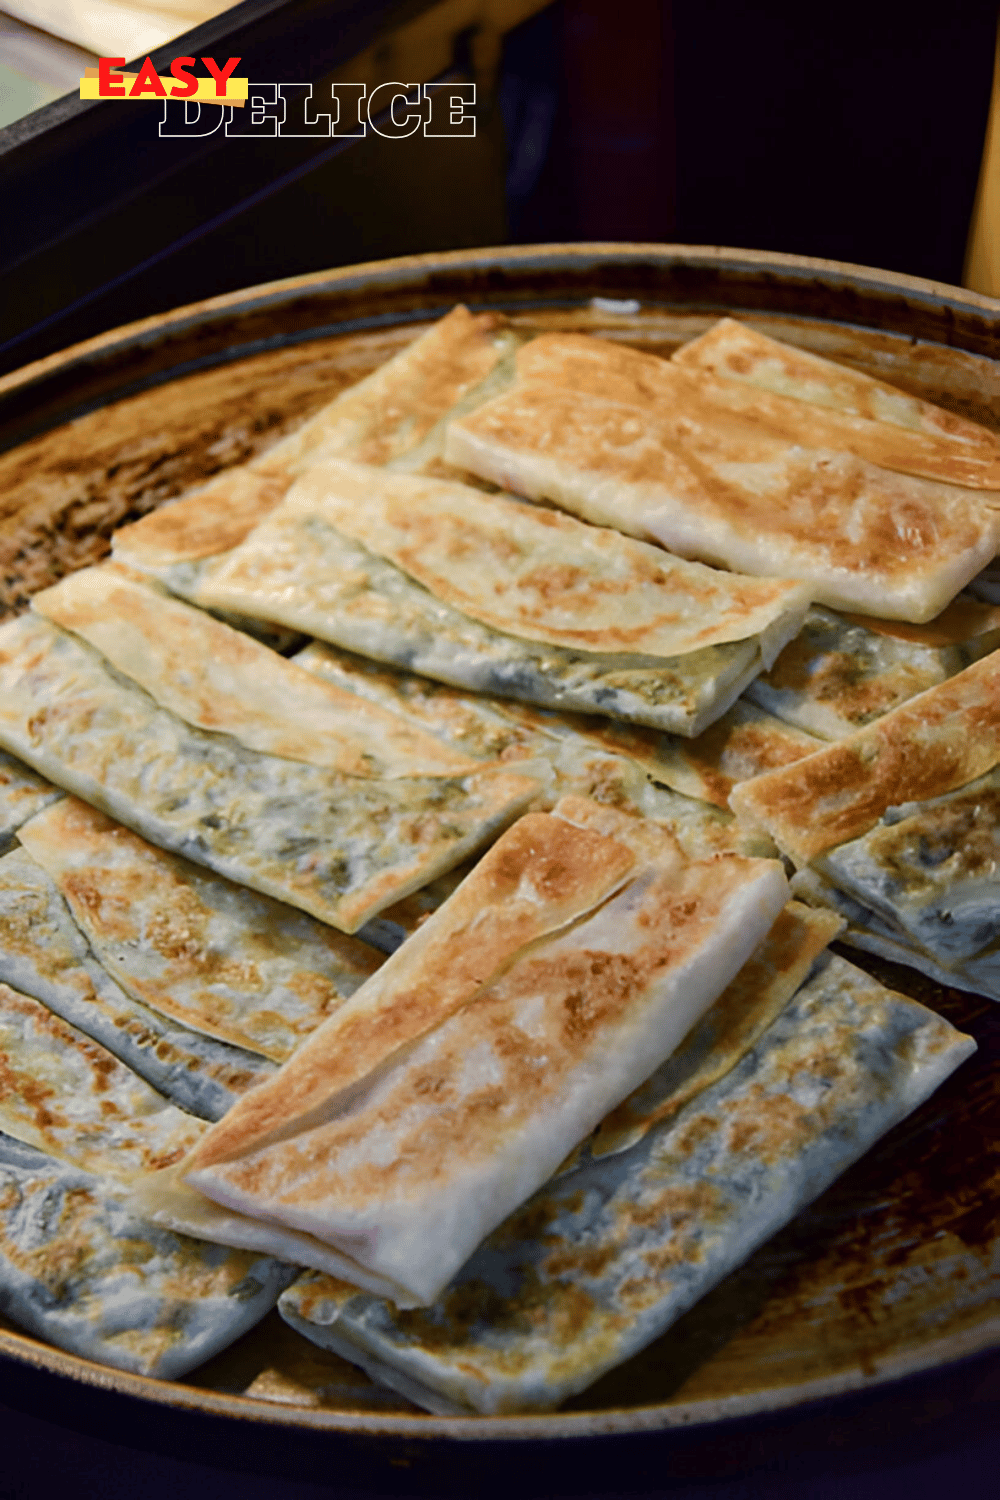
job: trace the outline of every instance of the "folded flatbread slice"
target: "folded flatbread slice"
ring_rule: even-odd
[[[431,1308],[399,1314],[391,1305],[323,1276],[304,1276],[281,1298],[280,1311],[293,1327],[432,1411],[498,1413],[552,1409],[651,1342],[926,1098],[976,1048],[973,1042],[931,1011],[891,991],[841,959],[832,956],[737,1064],[636,1144],[544,1186],[490,1236]]]
[[[185,1157],[207,1128],[204,1122],[178,1110],[105,1049],[34,1000],[0,983],[0,1071],[3,1077],[3,1092],[0,1096],[0,1131],[80,1168],[125,1183],[147,1172],[166,1168]]]
[[[61,791],[22,762],[0,750],[0,855],[6,853],[14,841],[15,834],[24,822],[62,795]]]
[[[840,916],[846,924],[841,936],[843,942],[864,951],[916,970],[942,986],[1000,1000],[1000,946],[995,943],[961,964],[945,966],[940,960],[914,942],[908,933],[883,915],[825,879],[815,869],[807,868],[795,873],[791,882],[792,891],[801,901]]]
[[[668,1054],[741,966],[781,910],[787,888],[778,863],[725,856],[700,863],[686,861],[669,836],[629,817],[589,804],[655,845],[656,856],[640,862],[630,883],[585,916],[508,959],[501,971],[493,971],[463,1005],[360,1079],[350,1092],[316,1062],[329,1055],[328,1037],[341,1041],[352,1006],[363,1016],[365,989],[298,1052],[274,1083],[247,1097],[184,1163],[187,1183],[227,1208],[313,1234],[382,1276],[393,1278],[421,1304],[432,1300],[487,1232],[554,1171],[569,1148]],[[447,934],[466,893],[462,887],[365,987],[376,991],[387,1017],[401,1012],[411,1039],[412,985],[390,991],[391,970],[407,967],[411,947],[426,934]],[[556,817],[532,815],[556,843],[607,849],[602,866],[622,847],[617,839]],[[519,888],[534,876],[536,859],[522,860],[526,819],[492,851]],[[464,961],[482,950],[476,940]]]
[[[840,741],[826,746],[798,762],[737,785],[729,801],[740,819],[769,833],[780,850],[800,865],[867,833],[891,807],[938,798],[976,781],[1000,763],[1000,652],[995,652]]]
[[[798,636],[786,646],[772,667],[758,676],[746,689],[746,698],[792,725],[824,739],[841,739],[959,671],[1000,646],[1000,610],[960,595],[930,624],[918,625],[858,616],[844,616],[813,605]]]
[[[542,335],[517,355],[518,379],[510,390],[448,425],[446,459],[520,495],[550,501],[595,523],[658,542],[673,553],[753,574],[808,580],[818,603],[916,622],[931,619],[1000,551],[1000,495],[895,470],[916,446],[947,449],[949,474],[956,464],[955,444],[742,387],[618,345],[577,335]]]
[[[677,740],[647,729],[597,717],[561,715],[517,703],[466,692],[344,652],[316,640],[296,655],[295,662],[344,688],[395,710],[465,754],[502,760],[508,767],[540,774],[540,790],[532,809],[550,811],[564,795],[582,796],[654,819],[667,828],[692,858],[716,852],[733,852],[766,856],[774,852],[770,841],[746,837],[724,803],[710,806],[654,782],[670,781],[666,771]],[[425,913],[441,903],[424,904],[429,886],[406,900]],[[795,734],[774,721],[777,733],[793,739]]]
[[[996,433],[895,387],[849,367],[768,336],[745,323],[724,317],[703,335],[679,348],[671,359],[684,369],[701,372],[878,424],[887,424],[932,439],[934,449],[919,445],[915,452],[940,454],[941,470],[929,470],[930,477],[954,478],[956,483],[969,484],[981,476],[987,488],[1000,488],[1000,438]],[[956,462],[965,466],[957,472],[948,468]]]
[[[471,775],[381,778],[343,775],[331,769],[249,749],[232,735],[201,730],[163,707],[79,637],[30,612],[0,629],[0,743],[35,769],[152,842],[348,931],[461,861],[513,819],[538,791],[536,779],[483,767]]]
[[[237,611],[300,629],[348,650],[464,688],[560,707],[611,715],[687,734],[696,733],[729,705],[798,628],[806,610],[807,589],[779,581],[743,580],[671,559],[648,547],[609,571],[607,557],[576,557],[575,542],[613,535],[507,501],[525,534],[518,543],[480,531],[455,516],[456,530],[469,538],[458,547],[467,595],[474,595],[490,569],[494,541],[534,577],[529,590],[542,590],[549,566],[531,565],[529,544],[536,530],[567,547],[563,570],[553,572],[553,602],[564,599],[566,624],[545,641],[486,623],[448,600],[449,588],[432,591],[384,553],[389,549],[371,535],[363,544],[342,530],[345,494],[365,508],[381,493],[409,499],[433,486],[433,495],[492,504],[499,500],[455,485],[339,464],[318,466],[296,484],[285,502],[237,549],[204,574],[193,598],[204,607]],[[613,623],[627,588],[637,622],[620,631]],[[646,563],[661,570],[661,584],[641,575]],[[600,595],[608,628],[591,615]],[[636,546],[619,537],[608,551]],[[668,589],[668,576],[681,590],[678,598]],[[518,630],[523,610],[514,609]]]
[[[233,1159],[326,1119],[356,1094],[363,1082],[471,1002],[479,991],[539,940],[579,920],[622,887],[636,869],[637,856],[630,844],[558,817],[534,813],[520,818],[473,868],[465,881],[409,942],[311,1038],[254,1103],[231,1115],[214,1133],[198,1164]],[[670,837],[655,829],[649,834],[669,847]]]
[[[927,800],[893,805],[867,833],[826,852],[815,860],[817,873],[890,921],[912,943],[926,951],[947,969],[964,963],[1000,939],[1000,766],[957,790]]]
[[[247,749],[335,770],[347,775],[380,777],[452,775],[468,772],[475,764],[396,715],[316,678],[268,648],[111,563],[71,574],[53,587],[34,596],[32,608],[51,622],[86,639],[116,670],[144,689],[158,704],[197,728],[230,735]]]
[[[170,1020],[124,993],[97,961],[52,880],[23,848],[15,848],[0,860],[0,981],[42,1002],[50,1010],[101,1045],[179,1108],[207,1120],[218,1120],[242,1094],[273,1073],[276,1065],[253,1053],[210,1038]]]
[[[335,398],[299,428],[253,460],[249,466],[254,472],[282,477],[296,474],[320,457],[349,456],[364,464],[383,465],[403,458],[419,448],[423,457],[442,417],[473,394],[522,341],[500,313],[471,314],[460,304],[387,362]]]
[[[668,657],[759,635],[765,662],[777,655],[774,639],[786,639],[800,621],[809,591],[785,579],[750,579],[682,561],[610,529],[586,525],[573,518],[500,495],[485,495],[460,484],[414,475],[380,473],[356,464],[333,462],[313,467],[283,502],[284,510],[307,516],[317,512],[336,529],[406,572],[440,601],[500,631],[545,644],[605,654]]]
[[[116,1368],[161,1379],[178,1379],[252,1328],[271,1308],[297,1271],[272,1259],[199,1242],[147,1223],[128,1210],[126,1193],[114,1184],[55,1160],[9,1137],[0,1136],[0,1310],[28,1333],[75,1354]]]
[[[98,963],[136,1000],[196,1031],[280,1062],[378,968],[382,957],[366,944],[344,935],[301,912],[234,884],[152,845],[88,805],[69,796],[22,827],[19,841],[53,880]]]

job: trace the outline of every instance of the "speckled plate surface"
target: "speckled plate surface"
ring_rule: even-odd
[[[666,354],[725,312],[754,319],[763,330],[848,363],[1000,431],[1000,301],[883,272],[795,257],[692,247],[579,245],[461,252],[356,267],[251,289],[122,329],[0,380],[0,577],[0,615],[21,609],[33,591],[106,553],[111,530],[223,468],[242,461],[392,353],[454,302],[503,309],[528,325],[596,332]],[[869,1389],[1000,1345],[1000,1006],[934,985],[911,971],[847,951],[885,982],[934,1007],[979,1042],[979,1052],[928,1103],[653,1345],[553,1415],[488,1419],[427,1416],[286,1329],[276,1315],[181,1383],[169,1384],[100,1368],[0,1325],[0,1354],[24,1365],[183,1412],[387,1439],[565,1439],[686,1427],[793,1408],[825,1396]]]

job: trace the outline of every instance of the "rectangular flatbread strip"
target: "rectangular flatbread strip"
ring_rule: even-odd
[[[158,704],[196,728],[231,736],[247,749],[357,776],[380,777],[456,775],[475,768],[469,757],[454,752],[395,713],[363,700],[309,674],[271,649],[112,563],[79,571],[33,597],[32,609],[54,624],[83,638],[119,672],[144,689]]]
[[[815,859],[815,868],[827,880],[881,914],[905,935],[905,939],[927,952],[946,968],[960,966],[1000,940],[1000,766],[984,777],[937,798],[894,805],[873,828],[859,838],[840,845]]]
[[[889,808],[937,797],[973,782],[1000,764],[1000,652],[994,652],[945,682],[921,694],[852,735],[788,766],[736,786],[730,804],[741,820],[767,831],[781,850],[800,865],[869,831]]]
[[[431,1308],[401,1316],[388,1304],[324,1276],[303,1277],[278,1304],[291,1325],[432,1411],[498,1413],[552,1409],[649,1344],[937,1088],[976,1046],[934,1013],[892,992],[841,959],[832,957],[733,1069],[625,1153],[604,1158],[543,1187],[490,1236]]]
[[[97,962],[53,881],[22,847],[0,859],[0,981],[42,1002],[48,1009],[100,1044],[177,1107],[206,1120],[218,1120],[243,1093],[274,1073],[275,1065],[262,1057],[195,1032],[168,1019],[125,993]]]
[[[636,871],[637,855],[627,843],[547,814],[526,814],[493,845],[448,900],[354,997],[310,1037],[270,1086],[217,1127],[199,1159],[202,1165],[236,1158],[325,1119],[350,1102],[368,1078],[379,1075],[395,1058],[407,1056],[414,1044],[471,1003],[491,981],[540,940],[578,921],[621,888]]]
[[[381,465],[400,460],[420,448],[424,454],[442,417],[473,395],[522,341],[501,313],[470,314],[461,304],[431,326],[395,356],[335,398],[299,428],[253,460],[248,467],[258,473],[283,477],[297,473],[322,457],[347,456],[365,464]]]
[[[288,625],[345,649],[458,687],[555,707],[609,715],[684,734],[696,734],[734,701],[765,663],[757,637],[707,647],[670,658],[645,658],[572,649],[526,640],[492,628],[440,600],[395,565],[346,536],[311,507],[303,514],[294,505],[271,516],[244,544],[203,575],[193,598],[205,608],[233,610]],[[794,634],[800,614],[788,622],[788,634]]]
[[[54,881],[97,961],[131,997],[189,1028],[280,1063],[378,968],[382,955],[305,914],[228,881],[152,845],[88,805],[68,796],[21,828],[21,844]]]
[[[548,768],[532,810],[550,811],[564,795],[582,796],[654,819],[667,828],[691,857],[703,857],[716,851],[768,856],[774,852],[770,841],[746,838],[723,800],[700,801],[655,783],[669,780],[669,768],[684,743],[653,731],[601,718],[559,715],[512,702],[469,693],[338,650],[325,642],[313,641],[293,658],[299,665],[351,691],[392,708],[467,755],[501,760],[513,770],[529,764]],[[751,758],[745,735],[741,738],[742,761],[753,759],[758,771],[767,768],[759,756]],[[774,720],[772,726],[786,743],[797,736]],[[421,901],[423,891],[409,899]],[[797,738],[812,745],[805,735]]]
[[[509,822],[537,791],[535,779],[486,768],[467,776],[379,779],[345,776],[328,769],[247,749],[232,736],[195,728],[162,707],[85,642],[31,612],[0,629],[0,743],[39,772],[157,844],[349,932],[467,856]]]
[[[307,518],[316,513],[337,530],[406,572],[440,601],[497,630],[543,644],[610,655],[666,658],[755,636],[768,663],[799,625],[809,599],[807,588],[782,578],[751,579],[690,563],[613,531],[500,495],[485,495],[464,485],[423,476],[388,473],[341,461],[314,466],[289,492],[281,512]]]
[[[58,1017],[39,1002],[0,983],[0,1130],[77,1167],[126,1183],[147,1172],[163,1169],[184,1158],[205,1131],[205,1123],[177,1109],[101,1046]]]
[[[578,335],[542,335],[517,356],[518,380],[510,390],[448,426],[447,460],[518,494],[554,503],[594,523],[658,542],[673,553],[748,573],[808,580],[816,601],[830,606],[914,621],[931,620],[1000,550],[1000,497],[992,490],[976,491],[880,466],[864,454],[880,446],[854,442],[842,429],[846,416],[832,425],[820,408],[785,399],[779,418],[749,408],[779,404],[784,398],[744,392],[735,382],[711,381],[653,356]],[[866,424],[887,433],[909,445],[918,437],[886,424]]]
[[[796,872],[791,882],[794,894],[803,902],[839,915],[847,924],[842,933],[842,941],[861,950],[916,970],[941,985],[1000,1001],[1000,951],[997,944],[982,951],[963,964],[946,967],[878,912],[827,881],[812,868]]]
[[[268,1257],[228,1250],[181,1236],[142,1220],[129,1210],[123,1189],[94,1175],[55,1160],[8,1137],[0,1136],[0,1311],[27,1332],[72,1353],[118,1369],[162,1379],[177,1379],[240,1337],[268,1313],[297,1271]]]
[[[724,317],[703,335],[677,349],[671,359],[676,365],[724,379],[876,424],[887,424],[933,440],[930,448],[918,440],[913,454],[922,453],[929,462],[931,453],[939,454],[940,470],[913,470],[967,485],[979,477],[986,488],[1000,488],[1000,437],[989,429],[849,367],[768,336],[748,324]],[[957,463],[965,466],[957,472],[948,466]]]
[[[471,872],[444,910],[437,911],[354,999],[304,1044],[282,1072],[280,1086],[262,1095],[254,1108],[233,1111],[208,1146],[212,1157],[238,1155],[247,1148],[291,1136],[355,1099],[401,1056],[405,1060],[422,1037],[470,1002],[490,977],[549,932],[576,920],[620,886],[637,862],[632,847],[544,815],[532,814],[521,819]],[[135,1200],[140,1211],[162,1224],[230,1245],[262,1249],[341,1275],[405,1305],[414,1295],[393,1277],[292,1225],[255,1219],[190,1189],[178,1171],[158,1172],[137,1186]],[[642,820],[624,818],[625,824],[641,826]]]
[[[778,863],[725,856],[698,864],[686,861],[666,835],[662,856],[639,864],[633,881],[583,920],[535,944],[389,1066],[372,1075],[368,1089],[305,1117],[296,1099],[297,1127],[244,1146],[233,1136],[241,1114],[255,1114],[250,1095],[185,1164],[185,1181],[224,1206],[312,1234],[399,1283],[420,1303],[430,1302],[489,1230],[554,1171],[568,1150],[676,1046],[691,1025],[723,989],[776,918],[785,897],[785,881]],[[296,1083],[303,1072],[299,1054],[288,1066]],[[429,922],[445,927],[448,902]],[[268,1092],[277,1100],[284,1082],[279,1076]],[[616,841],[605,835],[598,841],[613,850]],[[406,944],[381,973],[408,952]]]
[[[785,647],[771,668],[760,674],[746,689],[746,698],[791,725],[826,740],[841,739],[958,672],[1000,646],[1000,610],[961,595],[935,620],[925,626],[839,614],[813,605],[798,636]]]

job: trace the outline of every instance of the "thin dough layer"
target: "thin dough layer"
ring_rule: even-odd
[[[135,999],[195,1030],[280,1063],[379,967],[382,956],[362,942],[343,935],[303,913],[232,883],[154,846],[75,798],[67,798],[21,828],[21,843],[53,879],[101,966]]]
[[[355,998],[305,1044],[275,1080],[246,1098],[208,1135],[183,1166],[184,1181],[227,1209],[310,1234],[402,1287],[421,1304],[432,1300],[483,1236],[557,1168],[564,1154],[669,1053],[735,974],[781,910],[787,887],[778,862],[727,857],[688,862],[670,836],[646,822],[579,799],[568,799],[564,816],[529,815],[499,842],[482,863],[508,888],[487,919],[513,929],[498,950],[487,946],[478,870]],[[528,928],[518,911],[540,909]]]
[[[800,865],[869,831],[889,808],[911,802],[923,802],[968,785],[1000,763],[1000,652],[995,652],[850,736],[790,765],[738,785],[729,800],[741,821],[768,831],[780,849]]]
[[[119,674],[86,643],[31,613],[0,629],[0,744],[64,787],[158,845],[352,933],[383,909],[463,860],[510,822],[538,791],[535,779],[485,767],[466,777],[380,779],[343,776],[326,769],[247,749],[230,736],[197,729],[157,705],[142,689]]]
[[[1000,494],[958,487],[971,482],[956,444],[749,388],[609,343],[576,335],[542,335],[517,355],[518,381],[509,391],[448,425],[447,459],[515,493],[553,502],[590,521],[658,542],[676,554],[750,573],[808,580],[818,603],[880,616],[923,622],[934,617],[1000,550]],[[911,463],[914,450],[933,449],[934,463]],[[941,472],[938,449],[950,481],[916,475]],[[1000,469],[989,470],[990,483],[1000,485]]]
[[[391,1305],[326,1276],[304,1276],[280,1300],[281,1313],[298,1331],[356,1363],[431,1411],[495,1414],[552,1409],[652,1342],[925,1099],[975,1050],[975,1043],[934,1014],[834,956],[802,989],[738,1064],[623,1153],[603,1158],[545,1186],[495,1230],[432,1307],[400,1315]]]

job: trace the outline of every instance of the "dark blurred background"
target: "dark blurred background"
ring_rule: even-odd
[[[250,79],[308,80],[329,100],[329,78],[473,78],[479,87],[476,140],[367,140],[353,144],[318,140],[165,140],[155,134],[159,106],[91,105],[66,97],[0,131],[6,221],[0,235],[0,373],[127,321],[261,281],[392,255],[513,241],[650,240],[725,245],[830,257],[959,284],[989,109],[997,0],[969,0],[932,9],[894,0],[848,0],[822,9],[784,0],[626,0],[480,0],[474,5],[435,0],[248,0],[152,55],[163,72],[177,53],[241,54]]]
[[[630,0],[560,0],[509,35],[500,94],[510,143],[508,213],[515,240],[622,238],[727,245],[839,259],[959,283],[989,107],[997,13],[995,0],[933,7],[890,0],[844,0],[829,8],[766,0],[748,6],[729,0]]]

